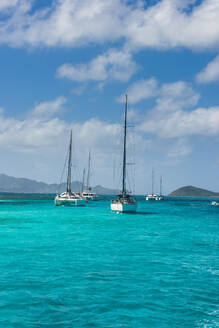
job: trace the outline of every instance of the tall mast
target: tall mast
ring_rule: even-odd
[[[160,178],[160,196],[162,196],[162,175]]]
[[[152,195],[154,195],[154,169],[152,169]]]
[[[90,190],[90,173],[91,159],[91,155],[89,150],[88,166],[87,179],[87,189]]]
[[[68,167],[67,185],[67,192],[70,193],[71,193],[71,174],[72,158],[72,131],[71,129],[70,136],[69,151]]]
[[[85,191],[84,190],[85,174],[85,167],[83,170],[82,186],[82,188],[81,192]]]
[[[122,196],[124,197],[126,194],[126,142],[127,126],[127,93],[125,96],[125,109],[124,126],[124,137],[123,154],[123,169],[122,186]]]

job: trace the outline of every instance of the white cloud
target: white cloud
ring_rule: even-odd
[[[56,147],[55,142],[57,139],[57,137],[61,132],[64,133],[66,126],[64,122],[56,118],[52,119],[48,121],[44,121],[37,119],[16,120],[12,118],[6,119],[8,118],[1,117],[0,120],[1,129],[0,130],[0,148],[11,149],[16,151],[27,152],[31,152],[48,150],[48,149]]]
[[[158,113],[154,110],[149,119],[145,118],[145,120],[139,127],[140,130],[145,132],[152,133],[156,134],[163,138],[171,138],[188,136],[197,135],[210,136],[214,136],[219,134],[219,107],[211,107],[209,108],[198,108],[189,112],[181,110],[177,110],[174,112],[162,112]]]
[[[199,73],[197,74],[196,78],[197,82],[202,83],[207,83],[212,82],[219,81],[219,55],[217,55],[212,61],[208,63],[206,67]]]
[[[183,81],[179,81],[171,83],[166,83],[162,85],[160,93],[162,97],[171,97],[175,99],[179,99],[180,98],[185,97],[189,99],[189,104],[193,104],[194,102],[196,105],[197,98],[191,86],[187,83]]]
[[[57,71],[57,77],[64,77],[75,81],[82,82],[91,80],[95,81],[118,80],[124,82],[128,81],[132,75],[136,72],[137,68],[136,64],[129,53],[112,49],[106,53],[97,57],[87,64],[83,64],[74,66],[70,64],[65,64],[59,67]]]
[[[157,97],[155,106],[141,119],[141,123],[139,124],[138,129],[143,132],[155,134],[163,138],[175,138],[195,135],[212,136],[219,134],[219,107],[200,108],[190,109],[196,105],[197,105],[200,95],[194,91],[190,84],[183,81],[177,81],[179,82],[165,84],[161,85],[157,92],[158,96]]]
[[[47,118],[52,116],[57,113],[63,111],[64,107],[63,106],[66,102],[66,98],[62,96],[52,101],[47,101],[40,103],[33,108],[31,112],[31,115],[42,119],[43,118],[47,119]]]
[[[194,135],[203,135],[207,136],[216,135],[219,133],[219,107],[205,108],[196,108],[192,110],[193,107],[196,106],[200,97],[199,93],[194,90],[190,84],[183,81],[179,81],[172,83],[166,83],[161,85],[153,78],[149,80],[143,80],[136,82],[128,88],[132,96],[128,92],[128,98],[131,104],[150,97],[155,99],[155,106],[144,115],[141,114],[133,109],[131,111],[131,117],[138,123],[137,130],[142,132],[155,134],[163,138],[175,138]],[[148,85],[152,87],[147,88]]]
[[[190,84],[183,81],[178,81],[176,82],[163,84],[160,88],[158,95],[159,96],[156,101],[157,105],[156,106],[157,109],[167,111],[172,111],[180,109],[189,107],[194,106],[196,105],[200,97],[199,93],[195,92],[191,85]]]
[[[219,43],[219,38],[218,34],[219,30],[219,23],[218,19],[219,11],[219,2],[216,0],[208,0],[202,1],[200,5],[194,6],[191,11],[185,11],[193,1],[184,1],[164,0],[160,2],[144,11],[142,8],[134,10],[128,19],[129,22],[126,26],[126,34],[131,46],[140,48],[149,47],[161,49],[166,49],[178,47],[185,47],[191,49],[204,49],[212,47],[218,47]],[[185,4],[183,7],[181,3]]]
[[[129,103],[133,104],[145,99],[151,98],[156,96],[158,92],[158,87],[156,79],[152,77],[153,78],[151,78],[147,80],[140,80],[135,82],[128,88],[126,92],[128,95],[128,99]],[[124,102],[124,95],[121,95],[117,100],[120,102]]]
[[[116,145],[120,131],[120,125],[115,123],[109,123],[96,119],[91,119],[82,123],[74,122],[66,122],[63,120],[51,116],[57,113],[65,102],[65,97],[60,97],[52,101],[45,102],[36,106],[25,119],[21,120],[4,117],[3,110],[1,110],[0,121],[0,147],[16,151],[27,152],[36,152],[38,153],[52,151],[57,151],[61,148],[62,150],[69,131],[73,128],[74,140],[74,144],[80,149],[85,148],[87,149],[92,148],[99,149],[99,152],[112,152],[112,148]]]
[[[4,116],[3,108],[0,109],[0,148],[10,149],[15,151],[28,152],[33,152],[46,151],[49,149],[55,149],[60,142],[58,137],[66,131],[66,123],[63,121],[53,116],[63,110],[66,99],[62,96],[51,101],[47,101],[37,104],[34,108],[29,111],[27,116],[25,119],[21,120]]]
[[[33,46],[43,45],[50,46],[77,46],[93,42],[102,43],[106,40],[112,41],[117,39],[122,28],[121,13],[125,14],[129,10],[117,0],[113,0],[109,2],[104,2],[100,0],[86,0],[82,1],[78,0],[61,0],[57,1],[53,1],[51,6],[45,9],[39,9],[32,14],[28,8],[21,11],[22,1],[18,2],[17,10],[4,24],[0,29],[1,33],[0,42],[9,44],[13,46],[22,46],[26,44]]]
[[[159,85],[158,81],[153,77],[147,80],[141,80],[137,81],[130,85],[126,92],[128,96],[129,103],[134,104],[142,100],[150,98],[156,98],[157,106],[161,111],[163,109],[168,110],[175,110],[173,109],[196,105],[200,97],[200,95],[196,92],[195,92],[190,84],[183,81],[179,81],[172,83],[168,83],[161,85]],[[121,95],[117,100],[120,102],[124,102],[124,95]]]
[[[191,49],[197,49],[218,48],[219,42],[219,4],[218,0],[205,0],[197,5],[195,1],[162,0],[151,6],[144,7],[142,0],[132,4],[119,0],[104,1],[100,0],[65,0],[53,1],[51,7],[36,10],[32,14],[31,9],[31,1],[23,0],[12,0],[13,5],[16,6],[7,20],[2,21],[0,29],[0,43],[4,43],[13,46],[23,46],[27,44],[33,46],[63,46],[72,47],[96,43],[112,42],[122,40],[133,50],[149,47],[151,48],[166,49],[180,47],[185,47]],[[2,8],[6,6],[8,2],[4,0]]]

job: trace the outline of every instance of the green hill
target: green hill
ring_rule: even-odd
[[[192,186],[184,186],[170,193],[169,196],[198,196],[202,197],[211,196],[219,196],[219,193],[215,192],[214,192],[200,188],[199,188]]]

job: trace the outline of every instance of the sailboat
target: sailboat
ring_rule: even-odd
[[[81,195],[82,197],[83,198],[88,201],[89,200],[98,200],[98,197],[96,193],[92,191],[90,184],[90,180],[91,164],[91,152],[89,151],[88,163],[87,180],[86,186],[86,190],[84,190],[84,173],[83,176],[83,187]]]
[[[126,164],[127,166],[126,159],[126,148],[127,128],[127,95],[125,95],[125,105],[124,126],[124,133],[123,154],[123,161],[122,182],[122,191],[120,195],[118,195],[116,199],[111,201],[111,209],[112,211],[123,212],[136,212],[137,206],[137,200],[134,199],[128,192],[126,188]]]
[[[55,205],[58,206],[83,206],[86,204],[86,200],[84,199],[79,195],[78,194],[71,191],[71,176],[72,156],[72,130],[70,134],[70,139],[68,155],[68,167],[67,182],[67,186],[66,191],[60,194],[61,195],[56,195],[55,200]]]
[[[152,193],[147,195],[146,197],[146,201],[152,201],[159,200],[159,196],[155,194],[154,193],[154,171],[152,168]]]
[[[164,200],[164,198],[162,194],[162,175],[160,178],[160,194],[158,198],[158,200]]]

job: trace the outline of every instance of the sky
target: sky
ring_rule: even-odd
[[[83,168],[87,166],[89,149],[92,157],[92,169],[91,184],[114,188],[119,188],[121,181],[122,128],[124,108],[124,94],[128,94],[128,158],[129,166],[129,180],[138,194],[145,194],[151,191],[151,172],[153,167],[155,174],[155,191],[159,193],[159,179],[162,174],[164,194],[188,184],[219,192],[219,0],[82,0],[0,0],[0,172],[9,175],[28,178],[49,183],[59,182],[68,147],[70,130],[73,130],[73,180],[81,180]]]

